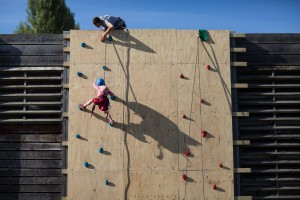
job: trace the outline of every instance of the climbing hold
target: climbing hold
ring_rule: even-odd
[[[113,120],[109,120],[109,125],[112,126],[113,126],[114,122]]]
[[[213,190],[216,190],[217,188],[216,184],[215,186],[214,184],[212,187]]]
[[[77,76],[82,77],[83,75],[83,73],[81,72],[77,72]]]
[[[102,69],[105,70],[108,68],[106,66],[102,66]]]
[[[181,116],[185,119],[187,118],[186,115]]]
[[[206,69],[209,70],[211,69],[210,65],[206,65]]]
[[[113,40],[111,35],[110,35],[106,38],[110,41],[112,41]]]
[[[185,78],[183,74],[182,75],[181,73],[180,78],[184,79]]]
[[[81,45],[81,47],[85,47],[87,45],[83,42],[79,45]]]
[[[109,185],[109,180],[107,178],[105,181],[105,185]]]
[[[100,148],[99,151],[99,153],[103,153],[104,152],[103,148]]]
[[[207,41],[208,39],[208,34],[207,30],[199,30],[198,37],[200,37],[201,41]]]
[[[205,101],[204,99],[201,99],[201,100],[202,105]]]
[[[112,100],[115,100],[116,98],[116,96],[110,96],[111,101]]]
[[[190,153],[188,150],[184,152],[184,154],[187,158],[190,154]]]
[[[207,133],[206,131],[202,131],[201,134],[203,138],[206,137]]]
[[[87,168],[89,165],[89,163],[88,162],[84,162],[84,166]]]
[[[78,140],[80,138],[80,134],[76,134],[75,138],[76,137]]]
[[[182,177],[182,178],[185,182],[187,179],[187,175],[183,174]]]
[[[218,166],[220,168],[224,167],[223,166],[222,163],[219,163]]]

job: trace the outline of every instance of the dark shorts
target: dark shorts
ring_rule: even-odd
[[[127,27],[125,21],[123,19],[119,18],[118,19],[115,25],[114,24],[114,29],[117,30],[122,30],[126,28]]]

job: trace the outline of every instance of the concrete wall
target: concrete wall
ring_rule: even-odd
[[[129,32],[123,31],[116,31],[113,35],[113,42],[100,43],[100,31],[71,31],[70,39],[69,122],[68,139],[68,199],[206,199],[210,200],[221,199],[233,199],[233,165],[230,68],[230,56],[229,31],[209,31],[209,41],[203,43],[197,38],[198,30],[129,30]],[[97,109],[92,118],[90,112],[91,106],[85,111],[78,111],[77,105],[95,97],[96,93],[92,86],[95,79],[100,77],[105,78],[107,85],[117,96],[116,101],[111,101],[111,107],[110,111],[115,121],[114,127],[110,127],[105,120],[105,115]],[[192,153],[188,158],[182,154],[187,149]],[[207,131],[206,138],[201,138],[201,131]],[[104,148],[104,155],[97,152],[100,147]],[[188,176],[187,182],[182,180],[183,173]],[[75,74],[79,71],[85,75],[80,78]],[[82,164],[86,161],[90,163],[88,169]],[[84,48],[79,45],[82,41],[88,45]],[[105,72],[102,68],[103,64],[109,67]],[[108,187],[104,183],[106,179],[110,180]],[[77,133],[81,135],[80,139],[74,138]],[[205,69],[207,64],[211,66],[210,70]],[[179,78],[180,74],[185,75],[184,79]],[[219,163],[223,164],[222,168],[217,167]],[[216,190],[212,189],[213,185],[217,186]],[[184,120],[183,115],[188,116]]]

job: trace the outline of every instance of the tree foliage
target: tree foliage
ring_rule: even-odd
[[[79,29],[79,25],[75,23],[74,15],[66,5],[65,0],[28,0],[27,17],[27,22],[21,22],[17,28],[15,32],[19,34],[38,33],[61,33],[64,31],[68,31],[71,29]]]

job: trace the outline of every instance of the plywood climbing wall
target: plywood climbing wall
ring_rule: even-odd
[[[113,41],[100,42],[100,31],[77,31],[71,31],[70,38],[69,121],[68,138],[68,199],[204,199],[212,200],[219,199],[233,199],[233,168],[230,75],[230,58],[229,31],[209,31],[209,40],[203,43],[197,36],[199,31],[193,30],[139,30],[119,31],[113,32]],[[91,106],[85,111],[78,110],[77,105],[97,96],[92,86],[95,79],[100,77],[104,78],[108,86],[117,96],[116,100],[112,101],[110,111],[115,121],[114,127],[110,127],[106,121],[104,113],[97,109],[91,118]],[[206,131],[207,135],[203,139],[200,131]],[[189,157],[182,155],[186,151],[191,152]],[[77,72],[83,72],[82,78],[77,76]],[[101,155],[98,151],[101,147],[105,150]],[[182,180],[183,174],[187,175],[187,181]],[[82,138],[76,139],[75,134],[80,134]],[[85,167],[83,162],[88,162],[89,166]],[[81,47],[82,42],[86,43],[86,47]],[[107,66],[107,70],[103,70],[101,66]],[[223,168],[217,167],[222,162]],[[185,78],[179,78],[182,73]],[[105,180],[110,182],[105,186]],[[207,64],[211,67],[208,71]],[[212,186],[216,185],[215,191]]]

